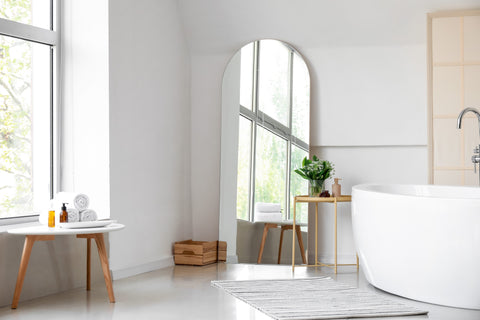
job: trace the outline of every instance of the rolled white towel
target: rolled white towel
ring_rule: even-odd
[[[78,210],[74,208],[67,208],[68,222],[79,222],[80,220],[79,210]]]
[[[80,211],[80,221],[95,221],[98,219],[97,215],[95,211],[91,209],[88,209]]]
[[[281,205],[278,203],[265,203],[259,202],[255,204],[255,212],[281,212]]]
[[[60,192],[56,194],[55,198],[56,202],[61,203],[67,203],[71,206],[74,207],[80,211],[87,209],[89,205],[89,199],[87,195],[81,193],[67,192]]]

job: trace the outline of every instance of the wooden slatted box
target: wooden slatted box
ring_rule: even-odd
[[[227,252],[227,243],[224,241],[217,241],[218,243],[217,248],[218,252],[217,257],[218,261],[226,262]]]
[[[174,258],[175,264],[186,265],[198,265],[200,266],[210,264],[219,261],[226,261],[226,243],[221,241],[199,241],[187,240],[174,243]]]

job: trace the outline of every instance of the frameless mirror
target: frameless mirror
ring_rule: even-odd
[[[233,56],[225,69],[222,86],[222,109],[220,207],[219,228],[219,239],[227,242],[227,261],[246,263],[291,263],[292,232],[282,232],[289,227],[280,228],[293,219],[293,195],[307,194],[308,183],[292,172],[309,152],[310,94],[310,77],[306,63],[296,49],[284,42],[268,39],[254,41],[244,46]],[[297,205],[296,222],[307,223],[308,215],[308,206]],[[303,262],[300,253],[295,259]],[[267,228],[269,232],[265,242],[265,232]],[[303,242],[306,245],[306,235]]]

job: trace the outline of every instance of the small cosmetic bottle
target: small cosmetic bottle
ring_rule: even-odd
[[[62,211],[60,217],[60,223],[64,223],[68,222],[68,214],[66,210],[66,206],[64,202],[61,208]]]
[[[50,228],[54,228],[55,226],[55,211],[52,204],[51,203],[50,208],[48,215],[48,227]]]
[[[333,197],[337,197],[341,196],[341,185],[337,182],[340,180],[342,180],[338,178],[334,178],[334,184],[332,186],[332,195]]]

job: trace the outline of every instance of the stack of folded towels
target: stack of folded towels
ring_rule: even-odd
[[[89,204],[89,199],[87,195],[81,193],[67,192],[60,192],[55,195],[54,202],[55,207],[57,216],[58,212],[62,212],[58,209],[61,208],[63,202],[66,204],[68,216],[68,222],[96,221],[98,218],[96,212],[93,210],[88,208]]]
[[[277,203],[262,203],[260,202],[255,204],[254,221],[257,222],[281,222],[282,218],[281,205]]]

